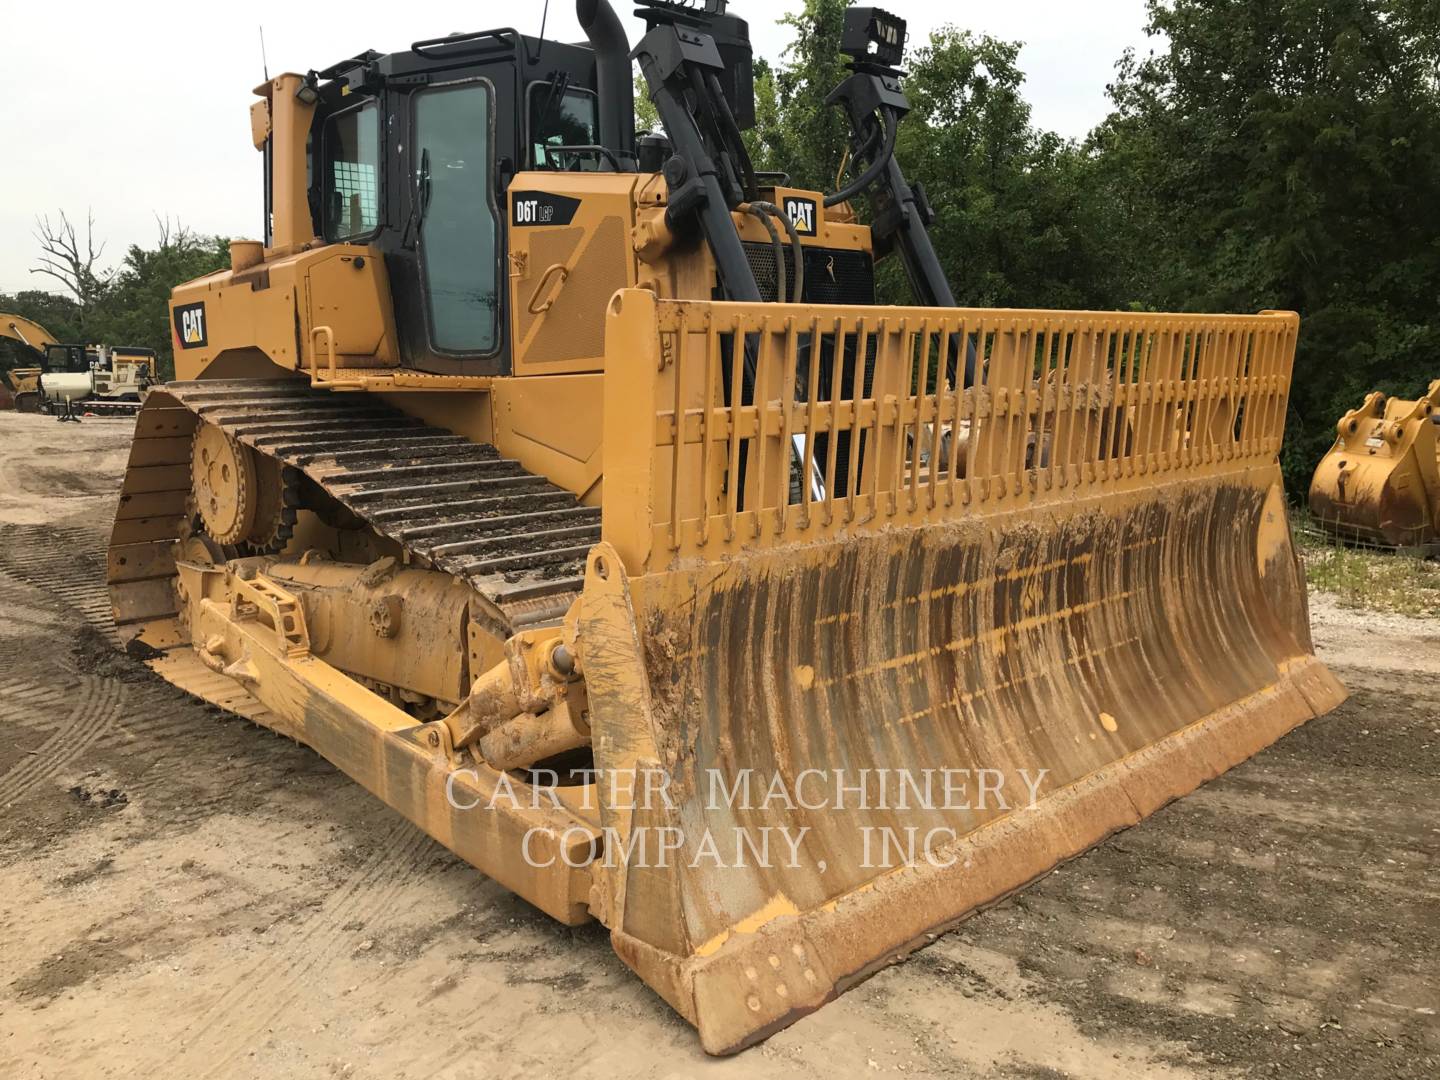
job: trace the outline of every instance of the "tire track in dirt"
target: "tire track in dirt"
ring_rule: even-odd
[[[104,536],[96,530],[83,527],[61,527],[51,531],[37,526],[0,525],[0,584],[7,578],[47,593],[54,606],[79,615],[118,649],[119,643],[103,572]],[[194,733],[207,715],[208,703],[155,677],[139,685],[133,706],[120,725],[125,735],[163,742],[180,733]]]
[[[114,727],[126,697],[125,685],[111,680],[80,676],[68,685],[35,685],[8,704],[10,709],[25,710],[27,718],[61,714],[65,718],[29,756],[0,776],[0,804],[12,802],[45,779],[56,774]]]
[[[102,531],[88,527],[64,526],[55,528],[35,526],[0,525],[0,571],[23,583],[41,589],[78,614],[113,642],[117,642],[111,606],[104,580],[104,540]]]
[[[139,686],[112,739],[128,756],[144,758],[144,771],[126,780],[125,789],[132,799],[160,809],[166,823],[176,826],[201,821],[218,813],[235,813],[258,819],[282,821],[282,812],[268,805],[269,793],[283,791],[298,754],[320,762],[314,752],[259,725],[220,712],[177,688],[158,682]],[[249,787],[243,795],[234,785],[208,781],[236,753],[245,757],[248,781],[270,781],[259,793]]]
[[[14,610],[15,590],[3,587],[10,583],[8,576],[0,572],[0,605],[5,608],[4,628],[7,632],[6,637],[27,636],[38,636],[56,630],[56,617],[54,613],[47,611],[29,613]]]
[[[295,935],[283,945],[285,956],[279,959],[270,949],[259,955],[203,1013],[177,1036],[180,1050],[165,1061],[165,1073],[190,1079],[234,1074],[232,1065],[301,994],[306,976],[318,966],[337,957],[345,946],[345,925],[368,922],[393,910],[402,891],[419,877],[433,850],[433,841],[408,821],[396,820],[377,849],[307,917]]]
[[[129,739],[138,739],[170,745],[177,736],[198,736],[205,732],[206,725],[215,722],[217,715],[228,715],[215,706],[156,677],[140,685],[135,696],[135,707],[122,723],[122,734]],[[275,734],[261,725],[250,724],[255,732]]]
[[[54,683],[37,683],[31,680],[9,678],[0,681],[0,721],[12,719],[22,723],[33,717],[36,708],[35,703],[53,695],[56,688]]]
[[[53,730],[55,718],[44,706],[44,702],[53,691],[49,686],[26,679],[0,679],[0,775],[25,763],[28,757],[39,754],[36,747]]]
[[[39,733],[42,739],[54,729],[55,719],[54,704],[57,688],[54,683],[39,683],[27,680],[0,680],[0,736],[13,745],[19,746],[18,739],[22,732],[29,734]],[[27,752],[36,753],[32,746]]]
[[[50,609],[78,615],[113,645],[119,646],[102,568],[103,533],[93,528],[70,526],[54,528],[0,524],[0,586],[10,582],[42,592]],[[166,747],[175,734],[195,732],[208,714],[196,705],[198,700],[156,678],[151,682],[128,684],[127,707],[118,718],[120,731],[130,739],[142,738]]]
[[[190,1078],[233,1075],[235,1063],[304,992],[305,980],[315,969],[348,953],[346,925],[382,918],[394,911],[404,890],[420,878],[434,851],[434,842],[407,821],[394,818],[379,845],[330,892],[323,904],[306,914],[294,934],[278,949],[265,950],[178,1036],[180,1049],[166,1060],[162,1073]],[[11,797],[10,790],[29,787],[63,764],[56,750],[64,742],[67,762],[112,728],[123,704],[127,704],[118,732],[128,742],[154,746],[147,777],[129,785],[132,791],[151,787],[188,756],[179,736],[196,733],[211,716],[203,701],[160,682],[128,684],[116,679],[81,677],[86,697],[32,758],[0,778],[0,803]],[[0,524],[0,576],[43,591],[51,607],[76,613],[113,643],[118,644],[104,578],[103,530],[72,526],[33,526]],[[234,794],[227,789],[186,805],[191,812],[227,804]],[[43,687],[27,690],[40,710],[50,707]],[[94,725],[91,718],[103,715],[103,726]]]

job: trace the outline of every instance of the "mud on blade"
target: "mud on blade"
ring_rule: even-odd
[[[1275,460],[1294,317],[1195,320],[980,312],[914,313],[908,320],[839,315],[829,355],[846,356],[847,337],[869,338],[873,369],[819,400],[794,403],[797,321],[716,305],[670,305],[625,293],[609,331],[659,341],[670,364],[634,362],[635,392],[609,401],[611,432],[631,432],[634,457],[606,465],[649,491],[654,514],[605,522],[606,541],[591,556],[576,636],[586,675],[599,769],[662,773],[670,787],[608,808],[611,924],[618,952],[694,1024],[711,1052],[732,1051],[795,1019],[918,942],[1224,771],[1345,696],[1311,651],[1302,573],[1292,549]],[[750,402],[719,385],[726,328],[749,335],[762,381]],[[936,375],[944,342],[968,333],[987,358],[982,384],[959,392]],[[823,476],[818,495],[788,482],[797,431]],[[849,477],[837,482],[836,461],[849,456]]]

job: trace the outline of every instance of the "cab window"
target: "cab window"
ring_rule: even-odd
[[[428,89],[415,93],[412,155],[416,164],[416,192],[419,203],[419,254],[427,299],[431,346],[438,352],[489,355],[499,347],[498,237],[499,223],[493,196],[491,135],[493,121],[491,84],[485,79]]]
[[[330,241],[345,241],[368,236],[378,228],[379,112],[376,102],[370,101],[362,106],[330,117],[325,123],[322,138],[323,160],[323,222],[325,238]]]
[[[41,365],[44,370],[54,373],[82,373],[89,370],[89,363],[85,347],[78,345],[64,345],[57,344],[47,346],[45,352],[45,362]]]
[[[579,88],[564,88],[557,80],[532,83],[529,89],[529,138],[532,166],[538,168],[550,166],[577,169],[595,168],[595,157],[575,155],[576,161],[562,161],[546,152],[546,146],[591,146],[598,142],[598,99],[592,91]]]

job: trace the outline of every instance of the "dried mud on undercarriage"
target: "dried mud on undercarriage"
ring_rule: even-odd
[[[0,1074],[8,1077],[197,1076],[369,1077],[624,1076],[860,1077],[881,1074],[948,1077],[1433,1076],[1440,1068],[1440,816],[1440,622],[1345,612],[1323,593],[1310,597],[1319,654],[1352,689],[1352,700],[1212,783],[1052,874],[735,1060],[705,1060],[688,1027],[622,967],[600,928],[564,929],[455,859],[304,748],[187,697],[110,647],[101,558],[131,424],[113,419],[60,428],[46,417],[0,415]],[[53,469],[85,477],[66,485]]]

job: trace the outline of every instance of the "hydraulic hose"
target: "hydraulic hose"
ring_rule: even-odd
[[[698,125],[703,121],[709,132],[709,141],[717,150],[711,155],[719,176],[723,172],[722,180],[726,195],[726,206],[733,207],[748,197],[744,178],[737,170],[736,156],[726,136],[720,110],[723,97],[718,100],[704,74],[698,67],[690,66],[687,71],[694,102],[692,113]],[[744,163],[748,168],[748,157]]]
[[[759,219],[769,235],[773,254],[776,262],[776,273],[777,277],[776,298],[782,302],[786,294],[787,275],[784,260],[784,248],[777,229],[771,219],[770,213],[765,209],[752,203],[745,203],[741,209]]]
[[[712,97],[721,132],[732,156],[738,158],[743,175],[744,194],[747,199],[753,200],[758,193],[758,181],[740,130],[718,78],[714,73],[706,71],[706,86]]]
[[[844,188],[824,197],[824,206],[828,208],[851,199],[868,188],[881,176],[894,154],[898,133],[898,119],[890,109],[882,109],[882,120],[884,127],[884,140],[879,152],[862,174]]]
[[[791,242],[795,273],[792,289],[792,303],[803,303],[804,271],[804,247],[798,231],[788,216],[776,205],[768,201],[758,200],[749,204],[776,218],[785,229]],[[783,296],[783,289],[777,293],[777,298]]]

